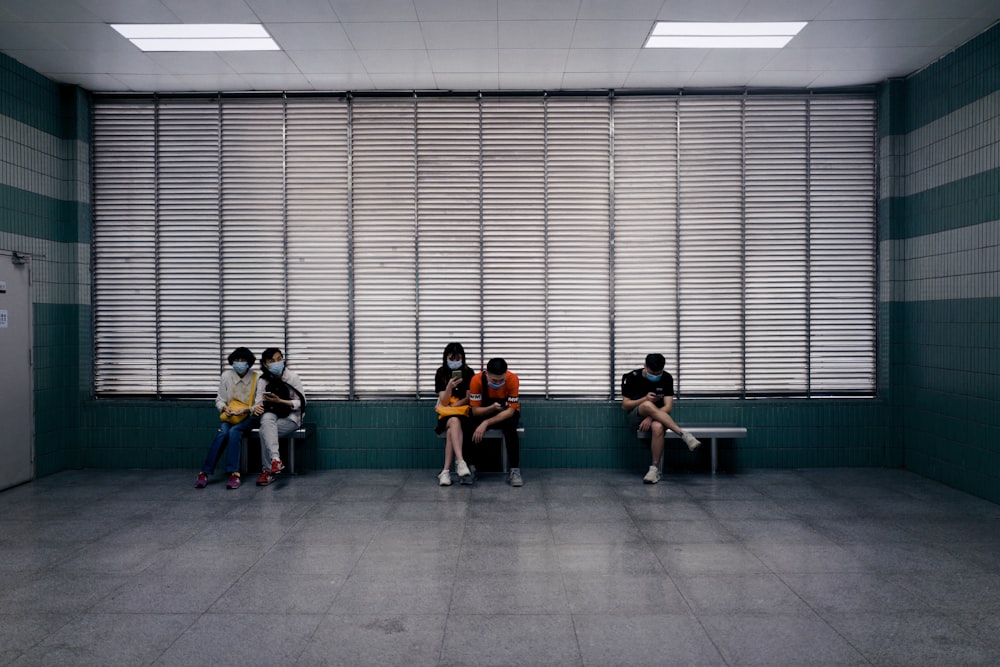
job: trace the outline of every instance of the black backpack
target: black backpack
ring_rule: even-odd
[[[306,399],[296,388],[286,383],[278,377],[273,376],[268,380],[265,391],[273,394],[284,400],[291,400],[293,390],[298,396],[301,403],[301,412],[304,416],[306,404]],[[263,403],[265,412],[270,412],[275,414],[279,418],[287,418],[293,410],[289,405],[268,402]]]

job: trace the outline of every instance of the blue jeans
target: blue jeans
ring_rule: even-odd
[[[254,421],[252,416],[235,425],[227,422],[220,422],[220,427],[211,445],[201,471],[209,475],[214,473],[215,466],[223,448],[226,448],[226,461],[225,468],[227,473],[238,472],[240,467],[241,440],[245,431],[249,429]]]

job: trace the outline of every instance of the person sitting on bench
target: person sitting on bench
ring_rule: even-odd
[[[523,485],[519,463],[519,437],[517,431],[520,417],[519,382],[518,376],[509,371],[505,360],[501,358],[494,358],[489,361],[485,372],[475,375],[470,382],[469,396],[473,419],[477,424],[472,436],[473,449],[481,443],[487,430],[492,428],[502,430],[507,452],[509,466],[508,481],[512,487],[519,487]]]
[[[694,436],[682,430],[670,415],[673,404],[673,383],[672,376],[664,370],[666,360],[662,354],[653,353],[646,356],[644,367],[625,374],[622,378],[622,408],[627,413],[630,426],[633,430],[651,431],[651,452],[652,462],[643,480],[647,484],[656,484],[662,475],[659,466],[664,447],[664,437],[667,429],[676,432],[692,451],[702,444]]]
[[[262,375],[258,381],[253,413],[260,417],[259,435],[261,444],[262,473],[256,482],[258,486],[269,485],[284,468],[279,456],[279,439],[297,430],[301,424],[305,409],[306,401],[301,381],[295,372],[286,367],[282,351],[277,348],[266,348],[262,354],[261,363]]]

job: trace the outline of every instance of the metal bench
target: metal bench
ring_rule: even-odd
[[[484,435],[484,439],[497,439],[501,440],[501,457],[502,473],[508,473],[508,462],[506,444],[503,432],[499,429],[487,429]],[[519,426],[515,429],[518,434],[519,438],[523,438],[525,430],[523,426]],[[437,436],[442,439],[446,437],[446,433],[442,432]]]
[[[308,441],[315,433],[316,428],[314,423],[304,423],[299,428],[292,432],[279,438],[279,448],[281,439],[288,441],[288,463],[287,468],[291,474],[296,474],[295,459],[295,455],[296,443]],[[246,432],[242,440],[241,447],[240,470],[246,472],[248,453],[248,443],[251,439],[259,441],[259,427],[256,427]]]
[[[700,440],[709,439],[711,451],[711,473],[716,474],[718,458],[717,441],[720,438],[738,439],[745,438],[748,430],[742,426],[730,425],[695,424],[684,424],[680,426],[686,431],[690,433]],[[649,431],[637,431],[637,437],[642,440],[651,440],[651,430]],[[680,439],[679,435],[672,431],[666,430],[665,439]],[[662,471],[663,457],[661,455],[660,467]]]

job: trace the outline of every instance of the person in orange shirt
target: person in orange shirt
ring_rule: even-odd
[[[500,429],[504,433],[509,468],[508,481],[514,487],[522,486],[523,482],[519,465],[519,442],[517,428],[520,419],[519,382],[518,376],[509,371],[505,360],[501,358],[494,358],[489,361],[485,372],[475,375],[470,383],[469,396],[473,420],[478,422],[471,438],[475,446],[481,443],[486,431],[491,428]]]

